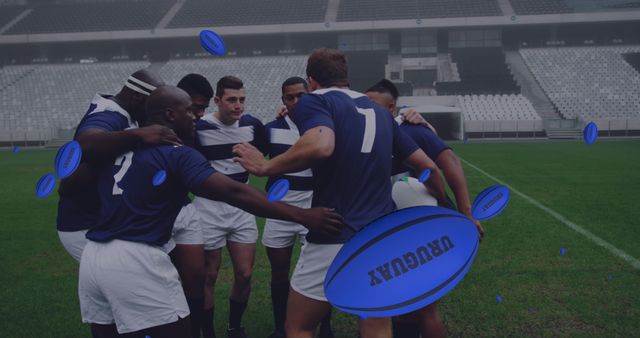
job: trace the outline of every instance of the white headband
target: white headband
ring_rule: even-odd
[[[156,89],[156,87],[136,78],[132,76],[130,76],[127,80],[125,84],[126,87],[141,94],[146,95],[150,95],[152,91]]]

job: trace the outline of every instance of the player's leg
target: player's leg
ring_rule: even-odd
[[[251,280],[255,258],[256,244],[234,242],[230,240],[227,244],[227,248],[229,252],[234,272],[234,279],[233,284],[229,298],[229,329],[230,333],[243,331],[241,324],[242,317],[247,306],[251,288]]]
[[[115,324],[106,325],[94,324],[91,325],[92,338],[142,338],[147,336],[155,338],[172,338],[181,337],[185,338],[189,336],[184,334],[190,330],[190,317],[182,318],[175,322],[134,332],[119,334]]]
[[[203,245],[176,244],[175,248],[171,254],[172,260],[179,273],[191,315],[191,328],[192,337],[196,338],[200,337],[201,326],[204,307],[205,264],[205,258]]]
[[[251,279],[255,258],[256,246],[256,242],[258,238],[258,231],[254,216],[238,208],[230,207],[234,209],[227,216],[227,225],[230,227],[227,235],[227,248],[229,252],[234,272],[234,280],[229,299],[229,322],[228,331],[229,337],[245,337],[244,329],[241,326],[242,317],[247,305],[251,289]]]
[[[437,303],[433,303],[417,311],[419,316],[419,320],[420,330],[423,337],[430,337],[439,338],[445,336],[445,329],[437,308]]]
[[[418,338],[420,337],[420,330],[418,322],[418,313],[419,312],[415,311],[404,315],[398,316],[392,318],[393,336],[395,337]]]
[[[192,204],[189,204],[182,208],[175,222],[172,237],[176,245],[170,256],[180,275],[185,294],[190,311],[191,333],[194,338],[200,338],[202,316],[204,301],[205,267],[205,260],[202,229],[200,218]]]
[[[287,307],[286,330],[286,337],[291,338],[313,338],[318,325],[330,310],[332,306],[327,302],[314,299],[305,296],[292,289],[289,294]]]
[[[286,316],[286,309],[289,290],[289,280],[290,262],[293,250],[293,246],[282,248],[274,248],[266,247],[267,254],[271,267],[271,294],[273,315],[274,319],[275,331],[270,337],[276,338],[279,337],[284,337],[285,331],[284,325]]]
[[[363,320],[359,320],[359,329],[361,338],[392,338],[391,321],[390,317],[379,318],[371,317]]]
[[[279,338],[285,336],[285,329],[284,325],[286,316],[286,309],[289,290],[289,277],[291,258],[294,244],[300,230],[305,231],[307,229],[294,223],[271,219],[266,219],[261,243],[265,246],[271,269],[271,296],[275,331],[269,338]]]
[[[342,246],[341,244],[324,244],[306,243],[303,247],[291,280],[291,289],[289,295],[289,300],[287,306],[287,317],[285,326],[287,333],[287,337],[312,337],[318,325],[330,310],[330,306],[324,293],[324,278],[329,267],[334,258]]]
[[[201,322],[202,328],[202,333],[204,338],[210,338],[215,337],[214,320],[214,312],[215,306],[214,293],[215,285],[221,263],[222,248],[211,250],[205,250],[205,275],[204,298],[204,303]]]

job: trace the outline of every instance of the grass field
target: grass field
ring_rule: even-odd
[[[631,337],[640,335],[640,270],[566,225],[518,194],[513,194],[510,204],[500,216],[484,223],[486,235],[474,264],[462,283],[439,302],[449,336],[590,336],[595,337],[612,336]],[[454,145],[456,152],[465,160],[631,256],[640,259],[640,207],[640,141],[600,141],[591,146],[576,142],[474,143]],[[69,257],[59,243],[55,229],[56,195],[40,200],[35,198],[34,186],[39,176],[52,171],[55,152],[36,150],[13,154],[9,151],[0,152],[0,211],[2,215],[0,257],[0,337],[88,337],[88,329],[81,323],[77,298],[77,263]],[[244,322],[251,337],[266,337],[272,330],[268,262],[263,247],[259,246],[253,282],[253,291]],[[231,279],[230,262],[225,258],[218,283],[216,321],[218,335],[222,337],[227,320],[227,295]],[[465,168],[472,196],[496,182],[466,164]],[[355,333],[354,317],[340,313],[335,315],[334,325],[338,337],[353,337]],[[559,254],[561,246],[567,251],[564,257]],[[504,300],[500,303],[495,301],[498,294]]]

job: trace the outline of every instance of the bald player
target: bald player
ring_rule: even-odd
[[[119,155],[131,149],[140,142],[151,145],[180,143],[180,140],[173,131],[166,127],[158,125],[141,128],[137,127],[145,122],[144,106],[149,95],[156,87],[165,84],[160,77],[147,69],[135,71],[128,79],[120,92],[115,95],[96,94],[75,132],[74,139],[79,142],[82,148],[82,162],[74,174],[60,182],[57,227],[60,240],[66,250],[74,259],[79,260],[86,242],[85,233],[98,221],[99,203],[96,181],[99,169],[110,163]]]
[[[310,229],[325,235],[339,234],[343,225],[341,217],[328,208],[302,209],[278,202],[268,202],[264,194],[251,186],[237,182],[215,171],[204,157],[191,147],[178,145],[163,145],[153,146],[141,145],[115,159],[113,164],[101,171],[98,181],[101,209],[99,221],[87,234],[88,242],[81,258],[78,289],[83,322],[92,324],[93,337],[117,337],[119,333],[134,336],[150,335],[155,338],[167,337],[185,337],[189,335],[189,311],[177,272],[163,247],[169,241],[175,220],[189,192],[213,200],[220,200],[258,215],[302,223]],[[194,139],[194,116],[191,110],[192,103],[187,93],[176,87],[165,86],[153,91],[146,104],[148,124],[169,127],[188,144]],[[167,172],[166,180],[159,186],[152,185],[153,177],[160,169]]]

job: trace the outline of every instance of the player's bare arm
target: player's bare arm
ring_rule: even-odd
[[[223,201],[246,211],[257,216],[285,220],[295,222],[303,225],[313,231],[317,231],[330,236],[337,236],[344,226],[343,220],[341,216],[331,209],[327,208],[319,208],[303,209],[279,202],[273,203],[269,202],[264,193],[246,184],[239,183],[220,173],[217,173],[210,176],[203,184],[198,195],[209,199]]]
[[[425,183],[425,185],[438,201],[440,204],[444,204],[446,200],[446,192],[443,178],[434,162],[420,149],[418,149],[405,159],[404,164],[413,169],[414,171],[419,173],[427,169],[431,170],[431,173],[428,179]]]
[[[474,218],[471,213],[471,205],[469,197],[467,182],[461,162],[451,149],[446,149],[440,153],[436,159],[437,166],[443,169],[442,170],[450,187],[455,195],[458,211],[464,214],[475,223],[480,236],[484,237],[484,230],[479,221]]]
[[[233,147],[233,151],[236,156],[234,160],[242,165],[247,171],[257,176],[271,176],[300,171],[312,167],[316,162],[330,157],[333,153],[335,145],[335,133],[329,128],[324,126],[320,126],[308,130],[302,136],[291,148],[284,153],[270,160],[266,160],[263,154],[250,144],[239,144]]]
[[[151,125],[146,127],[131,129],[115,132],[108,132],[98,129],[88,129],[80,133],[76,138],[82,148],[84,160],[90,163],[109,162],[121,154],[132,149],[137,144],[142,143],[151,145],[170,144],[178,144],[182,143],[174,131],[165,126],[157,125]]]
[[[417,125],[421,125],[428,128],[432,131],[437,135],[437,132],[435,128],[424,119],[420,113],[413,109],[409,109],[408,111],[402,114],[402,119],[407,122],[411,124]]]

